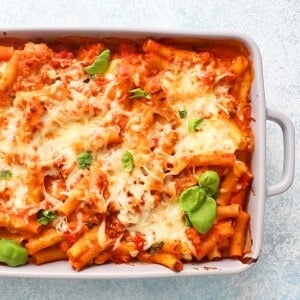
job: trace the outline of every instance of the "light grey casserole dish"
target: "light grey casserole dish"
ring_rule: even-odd
[[[0,276],[5,277],[61,278],[83,279],[94,278],[104,279],[123,278],[140,278],[207,275],[217,274],[221,275],[237,273],[247,270],[256,262],[260,254],[262,243],[264,208],[264,202],[267,197],[282,193],[289,188],[292,183],[294,175],[295,153],[295,135],[292,121],[283,113],[267,108],[265,103],[264,92],[262,62],[259,49],[252,39],[242,34],[195,32],[175,32],[128,30],[108,30],[104,29],[98,30],[94,29],[90,30],[49,30],[45,29],[41,30],[8,30],[2,29],[0,33],[1,37],[17,37],[27,39],[41,38],[45,39],[54,37],[76,35],[96,37],[158,38],[193,38],[219,40],[234,40],[242,42],[249,50],[253,64],[254,72],[254,78],[251,91],[252,109],[252,115],[255,120],[252,124],[255,140],[255,148],[252,161],[252,169],[254,176],[248,207],[248,211],[251,215],[250,224],[253,242],[252,250],[242,262],[238,260],[226,259],[219,261],[186,264],[183,271],[176,273],[162,266],[136,263],[119,265],[111,264],[90,267],[77,273],[65,261],[51,263],[39,266],[27,265],[16,268],[11,268],[0,265]],[[267,119],[276,123],[281,127],[283,138],[283,167],[281,179],[276,183],[270,186],[266,186],[266,123]]]

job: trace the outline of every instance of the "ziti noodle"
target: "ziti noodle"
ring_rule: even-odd
[[[30,262],[38,264],[67,259],[76,272],[90,265],[112,262],[117,264],[137,261],[164,265],[175,271],[181,271],[185,262],[241,257],[250,251],[249,234],[249,215],[246,210],[251,178],[250,162],[254,143],[251,128],[251,108],[249,94],[253,74],[248,52],[244,46],[236,42],[199,40],[193,42],[177,40],[135,40],[111,38],[103,39],[76,37],[67,37],[46,41],[27,41],[5,38],[0,40],[0,261],[9,265],[21,265]],[[22,253],[24,259],[14,260],[5,251],[8,247],[11,252]]]

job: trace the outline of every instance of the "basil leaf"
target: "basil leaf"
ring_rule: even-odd
[[[0,176],[0,180],[6,180],[12,178],[12,172],[9,170],[7,170],[3,169],[2,171],[1,169]]]
[[[192,133],[193,132],[195,132],[201,128],[202,128],[203,124],[203,119],[199,118],[195,118],[197,119],[190,119],[188,122],[188,131]]]
[[[192,227],[192,224],[187,214],[185,214],[184,217],[185,225],[188,227]]]
[[[92,162],[92,155],[90,151],[86,151],[88,152],[83,152],[76,157],[76,161],[80,169],[84,169],[89,168]]]
[[[186,118],[187,114],[187,110],[180,110],[179,113],[180,118],[182,119]]]
[[[0,241],[0,262],[2,262],[11,267],[15,267],[23,265],[28,261],[28,255],[27,250],[16,242],[12,240],[5,238],[1,238]]]
[[[38,216],[37,220],[40,224],[45,225],[47,225],[57,218],[57,216],[53,211],[47,210],[41,210],[38,212]]]
[[[93,63],[93,64],[84,68],[84,69],[88,74],[92,75],[99,74],[103,74],[107,69],[109,65],[110,59],[110,51],[109,49],[105,49],[96,59]]]
[[[202,234],[205,234],[210,230],[214,223],[217,213],[217,205],[215,200],[211,197],[207,197],[206,199],[199,209],[194,211],[189,211],[188,214],[189,219],[196,230]]]
[[[207,170],[209,171],[206,171],[199,176],[199,186],[205,191],[207,195],[212,197],[215,198],[218,194],[219,190],[219,186],[220,180],[218,173],[212,170]]]
[[[193,211],[201,207],[202,203],[204,202],[206,198],[206,194],[204,190],[198,186],[194,186],[184,190],[180,195],[179,198],[179,205],[180,209],[186,212],[191,211]]]
[[[130,98],[140,98],[151,99],[151,97],[149,93],[145,91],[141,88],[135,88],[137,89],[133,89],[128,92],[132,94]]]
[[[123,152],[122,155],[121,160],[122,158],[122,166],[124,170],[125,171],[130,173],[133,170],[134,166],[134,159],[132,153],[129,151],[127,150]]]

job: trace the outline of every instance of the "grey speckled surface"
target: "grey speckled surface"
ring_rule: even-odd
[[[237,299],[243,298],[266,299],[300,299],[300,251],[299,228],[300,190],[299,186],[300,174],[299,162],[300,156],[299,140],[300,120],[299,106],[300,52],[299,38],[300,26],[300,4],[299,0],[255,1],[228,1],[224,0],[216,1],[209,0],[199,1],[186,0],[154,1],[130,0],[126,1],[60,0],[35,1],[31,0],[0,0],[0,27],[32,27],[81,26],[146,28],[210,30],[231,30],[247,33],[256,41],[262,52],[264,70],[266,101],[268,107],[285,112],[294,122],[296,129],[296,168],[294,185],[286,192],[280,195],[266,199],[264,235],[262,253],[258,262],[248,271],[242,274],[217,277],[202,277],[141,280],[118,280],[98,281],[16,279],[0,278],[0,299],[98,299],[102,298],[119,299],[216,299],[220,298]],[[271,184],[279,179],[282,166],[282,137],[277,125],[268,122],[267,136],[267,183]]]

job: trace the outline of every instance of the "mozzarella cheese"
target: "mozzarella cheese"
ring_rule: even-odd
[[[132,234],[140,233],[144,236],[145,240],[144,248],[147,249],[152,245],[156,243],[170,241],[180,241],[189,245],[192,250],[193,248],[191,243],[188,239],[186,235],[186,228],[183,224],[183,212],[179,208],[177,203],[162,203],[154,209],[148,208],[143,208],[142,213],[138,217],[135,224],[129,226],[128,231]]]
[[[195,156],[212,152],[217,151],[228,153],[234,153],[238,147],[242,136],[240,131],[236,125],[231,121],[227,119],[214,118],[204,119],[202,122],[203,124],[201,128],[195,132],[189,133],[188,130],[188,126],[187,122],[183,121],[180,126],[178,131],[180,136],[179,141],[175,147],[175,159],[179,159],[180,157],[184,157]]]
[[[205,85],[202,80],[212,71],[216,71],[218,80],[228,74],[199,63],[180,69],[163,71],[160,75],[160,87],[166,100],[170,103],[171,111],[176,117],[176,123],[157,107],[153,107],[153,103],[144,99],[131,99],[123,95],[129,92],[123,86],[128,84],[128,90],[134,83],[137,87],[143,80],[146,65],[142,60],[129,68],[127,58],[114,58],[103,78],[105,83],[101,84],[88,77],[85,73],[81,62],[72,58],[64,67],[56,69],[46,62],[42,69],[48,83],[43,89],[33,90],[17,91],[12,106],[0,109],[0,121],[4,115],[5,122],[0,123],[0,168],[12,170],[13,177],[8,180],[0,180],[0,200],[0,204],[10,210],[30,209],[30,214],[36,213],[40,208],[58,210],[62,202],[43,187],[43,198],[40,203],[28,204],[27,199],[29,190],[26,182],[28,164],[33,164],[44,171],[43,176],[58,177],[66,183],[60,194],[68,197],[77,186],[82,178],[86,179],[86,189],[80,198],[83,202],[89,202],[89,192],[93,192],[98,201],[103,201],[103,191],[89,186],[89,180],[93,176],[92,171],[79,169],[76,163],[76,156],[83,151],[92,151],[93,164],[97,164],[97,174],[102,173],[106,175],[108,183],[105,201],[105,213],[112,204],[117,212],[117,218],[131,235],[142,234],[145,240],[144,249],[148,249],[151,245],[163,241],[180,241],[194,248],[186,235],[183,212],[178,208],[175,182],[166,179],[168,167],[167,162],[179,161],[186,157],[202,155],[216,151],[227,153],[233,153],[238,149],[243,137],[241,131],[229,117],[226,104],[229,100],[227,84],[219,85],[215,90],[213,85]],[[77,211],[75,220],[76,226],[71,228],[66,217],[59,216],[54,225],[57,230],[74,233],[79,232],[84,224],[82,211]],[[38,100],[43,109],[39,122],[32,124],[29,117],[23,115],[33,98]],[[135,166],[132,172],[125,172],[122,166],[121,156],[124,150],[130,150],[134,156]],[[188,131],[188,121],[193,118],[203,118],[203,127],[192,133]],[[98,243],[103,246],[109,243],[105,233],[106,220],[99,225]],[[32,130],[32,137],[26,144],[15,137],[26,130]],[[12,154],[21,156],[21,161],[7,162],[7,156]],[[8,188],[11,198],[6,202],[1,196]],[[181,109],[187,111],[187,118],[180,119],[178,113]],[[0,75],[4,74],[7,63],[0,62]],[[123,125],[117,118],[121,116],[128,119]],[[168,189],[171,196],[161,196]],[[30,108],[29,113],[35,114],[35,108]],[[56,185],[52,185],[54,191],[60,188]],[[130,108],[136,102],[135,110]]]

